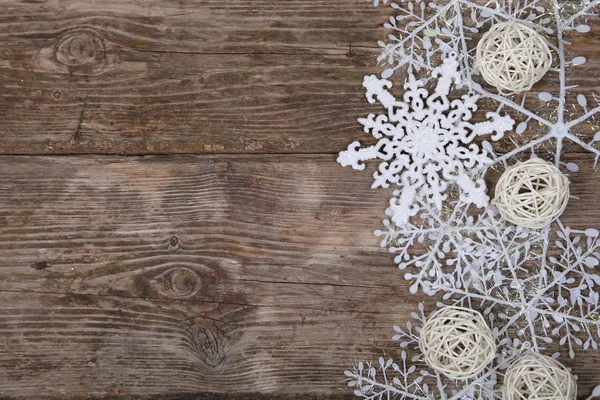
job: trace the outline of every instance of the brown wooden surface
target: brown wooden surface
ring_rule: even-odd
[[[264,399],[347,398],[352,394],[344,385],[343,370],[362,359],[399,353],[390,328],[409,319],[419,300],[430,306],[437,300],[408,294],[409,285],[372,232],[380,228],[390,191],[369,189],[375,164],[358,173],[335,164],[335,154],[353,140],[365,137],[355,119],[377,108],[364,102],[361,76],[376,70],[377,41],[387,34],[380,26],[392,11],[365,0],[326,1],[322,0],[136,1],[0,1],[0,382],[0,397],[99,397]],[[569,146],[564,160],[579,162],[581,170],[572,176],[574,196],[563,220],[574,227],[600,226],[597,198],[600,183],[593,169],[593,157]],[[578,82],[590,88],[598,87],[598,27],[584,40],[572,38],[578,54],[590,60],[580,71]],[[580,394],[587,395],[600,380],[600,353],[579,351],[577,361],[566,362],[579,376]]]

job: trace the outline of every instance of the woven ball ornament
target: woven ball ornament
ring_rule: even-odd
[[[437,372],[443,374],[451,379],[465,379],[473,377],[480,373],[495,358],[496,348],[492,332],[486,323],[482,315],[476,311],[458,307],[444,307],[430,315],[420,332],[419,345],[426,363]]]
[[[503,400],[539,400],[544,399],[567,400],[575,400],[577,393],[576,383],[574,378],[568,370],[559,362],[550,357],[542,355],[536,353],[532,353],[521,357],[508,367],[504,378],[503,395]]]
[[[548,72],[552,62],[552,56],[549,48],[544,38],[534,30],[521,23],[510,21],[493,25],[489,31],[484,35],[478,44],[476,55],[476,66],[487,83],[499,89],[501,93],[506,94],[518,93],[528,90]]]
[[[494,203],[504,219],[514,224],[534,229],[538,229],[548,225],[562,214],[568,202],[569,194],[569,179],[553,165],[537,157],[508,168],[500,178],[496,186]]]

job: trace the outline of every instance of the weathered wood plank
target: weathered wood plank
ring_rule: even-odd
[[[241,55],[235,56],[203,55],[150,55],[143,53],[132,60],[115,63],[114,70],[108,70],[84,83],[80,77],[67,78],[67,73],[38,73],[25,70],[0,72],[0,82],[4,83],[0,113],[3,122],[0,149],[3,153],[108,153],[131,154],[156,153],[312,153],[339,151],[355,138],[365,136],[355,119],[368,109],[361,84],[363,76],[373,64],[373,56],[323,56]]]
[[[397,290],[384,283],[397,275],[388,255],[375,246],[377,241],[371,234],[387,199],[373,200],[366,184],[353,199],[338,195],[334,184],[345,175],[327,159],[297,158],[257,164],[254,160],[179,158],[136,159],[9,158],[1,177],[2,238],[16,236],[20,239],[2,248],[0,290],[4,299],[1,392],[13,395],[130,393],[211,392],[337,393],[342,387],[342,363],[349,364],[363,352],[390,346],[390,321],[410,311],[405,303],[388,304]],[[345,270],[351,264],[359,275],[349,280]],[[346,233],[351,221],[356,221],[357,233]],[[378,208],[364,207],[366,199]],[[388,277],[375,283],[374,275]],[[39,191],[39,198],[29,188]]]
[[[285,0],[193,0],[182,2],[164,2],[157,0],[139,2],[132,0],[122,1],[78,0],[62,3],[54,1],[18,2],[11,0],[1,0],[2,12],[0,16],[0,35],[9,37],[11,46],[28,46],[27,41],[38,41],[55,40],[58,36],[81,28],[98,30],[97,34],[123,47],[158,53],[246,54],[250,53],[307,54],[345,54],[353,47],[377,47],[376,41],[380,36],[372,29],[389,19],[389,8],[375,8],[371,3],[358,0],[346,0],[338,2],[326,2],[314,0],[289,1]],[[74,55],[80,49],[71,49],[70,54]]]
[[[410,295],[402,273],[393,265],[392,256],[382,249],[371,232],[379,227],[390,192],[369,189],[374,164],[361,174],[338,166],[331,156],[254,156],[100,157],[0,157],[0,320],[0,394],[9,396],[124,395],[149,395],[203,392],[338,395],[350,394],[343,389],[343,370],[364,357],[398,353],[397,344],[391,341],[391,325],[406,321],[421,299],[431,308],[436,300]],[[592,156],[575,156],[582,169],[572,176],[574,200],[570,203],[563,221],[575,227],[600,226],[600,215],[597,211]],[[567,362],[579,376],[580,393],[587,394],[597,382],[599,354],[580,351],[577,362]]]
[[[394,318],[394,313],[403,309],[398,305],[378,318],[371,317],[370,325],[359,329],[351,320],[368,320],[359,313],[335,310],[327,312],[318,309],[259,306],[248,304],[208,303],[108,296],[80,295],[57,295],[45,293],[13,293],[1,292],[2,304],[0,312],[2,353],[0,357],[0,392],[6,396],[61,396],[116,394],[125,395],[213,392],[325,394],[344,392],[339,362],[351,360],[368,346],[379,347],[389,341],[389,330],[382,321]],[[360,348],[345,343],[347,335],[368,336]]]
[[[3,121],[0,150],[4,154],[71,153],[117,153],[122,154],[159,153],[264,152],[291,153],[332,152],[334,140],[338,149],[348,142],[347,130],[356,127],[356,116],[364,107],[361,78],[375,63],[376,41],[386,34],[376,28],[387,18],[388,10],[377,9],[362,0],[328,3],[313,0],[293,1],[262,1],[199,1],[179,3],[150,2],[142,4],[134,1],[120,2],[18,3],[9,0],[0,10],[0,36],[3,50],[0,55],[0,115]]]
[[[369,140],[355,119],[381,108],[367,105],[361,84],[364,74],[377,72],[377,40],[385,39],[387,32],[380,26],[393,11],[388,7],[375,8],[365,0],[346,0],[342,2],[263,0],[198,1],[174,3],[125,1],[23,2],[5,1],[0,8],[0,117],[3,122],[0,138],[0,154],[63,154],[86,153],[110,154],[219,153],[336,153],[356,139]],[[569,83],[582,85],[587,91],[597,89],[599,31],[592,23],[593,31],[584,36],[573,34],[573,55],[587,56],[588,64],[574,68],[576,78]],[[535,103],[536,91],[553,88],[556,84],[551,75],[528,95]],[[538,135],[540,131],[531,123],[527,137]],[[591,136],[594,132],[589,129],[577,133]],[[394,92],[401,93],[399,81]]]

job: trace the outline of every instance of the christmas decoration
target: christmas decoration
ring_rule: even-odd
[[[451,379],[465,379],[474,377],[482,371],[494,358],[496,350],[493,334],[480,313],[469,309],[457,307],[444,307],[432,314],[421,329],[419,345],[424,357],[425,362],[436,371]]]
[[[533,29],[523,23],[512,20],[493,25],[489,31],[480,40],[477,47],[475,66],[481,73],[484,80],[489,84],[498,88],[506,94],[518,93],[528,90],[547,73],[551,65],[552,57],[550,50],[544,38]]]
[[[569,44],[564,35],[583,35],[591,30],[590,26],[584,23],[586,18],[594,16],[599,0],[563,4],[557,0],[548,0],[547,8],[537,1],[511,1],[494,0],[481,4],[468,0],[450,0],[441,3],[437,2],[413,1],[395,2],[382,0],[385,4],[390,3],[397,14],[383,25],[391,31],[388,42],[379,41],[382,51],[377,61],[388,66],[380,75],[387,80],[402,68],[409,74],[414,74],[416,79],[429,75],[439,64],[439,60],[451,53],[455,53],[463,89],[478,95],[480,100],[496,104],[487,107],[497,110],[508,109],[520,115],[516,129],[517,136],[511,137],[515,147],[493,160],[495,164],[501,164],[521,153],[534,150],[549,142],[555,142],[555,164],[559,164],[563,141],[569,140],[600,158],[600,150],[593,146],[600,138],[599,133],[590,140],[583,140],[572,132],[576,129],[581,129],[583,124],[589,124],[600,109],[597,95],[591,95],[594,105],[588,105],[588,96],[582,93],[577,94],[577,104],[568,104],[567,97],[578,87],[567,84],[568,75],[588,61],[585,57],[575,55],[567,58],[566,48]],[[556,64],[545,77],[556,82],[557,93],[541,92],[536,98],[525,93],[519,98],[511,98],[488,91],[482,87],[475,57],[480,33],[498,24],[511,21],[525,25],[547,36],[546,44],[556,55]],[[545,132],[540,136],[522,143],[519,139],[532,123],[538,124]],[[545,102],[552,110],[540,110],[539,101]],[[488,143],[486,147],[490,150],[494,147]]]
[[[492,334],[501,351],[497,352],[492,362],[474,377],[467,379],[450,379],[441,373],[428,367],[420,350],[422,337],[420,333],[431,316],[426,316],[423,304],[418,304],[418,312],[411,313],[416,322],[407,321],[405,326],[393,326],[394,334],[392,339],[399,342],[401,348],[417,352],[410,358],[406,350],[401,350],[397,361],[381,357],[374,363],[359,362],[354,369],[345,371],[348,386],[354,389],[355,396],[365,399],[429,400],[433,399],[462,400],[487,399],[485,400],[562,399],[549,395],[557,392],[568,396],[576,396],[574,377],[562,365],[551,358],[533,353],[528,343],[515,339],[502,338],[498,335],[499,327],[493,327]],[[533,393],[526,388],[531,388],[539,395],[548,392],[548,397],[525,397]],[[597,386],[588,400],[600,397],[600,386]],[[523,397],[505,397],[517,393],[524,395]],[[564,397],[564,399],[571,400],[575,397]],[[527,366],[535,368],[532,372]],[[495,320],[489,320],[493,326]]]
[[[475,305],[481,305],[485,318],[499,321],[501,327],[498,331],[499,338],[508,335],[514,330],[522,341],[528,341],[534,351],[539,351],[556,336],[568,351],[568,355],[573,359],[576,346],[597,348],[600,326],[597,316],[600,312],[600,278],[594,269],[600,262],[599,231],[595,229],[577,230],[570,229],[557,220],[556,240],[551,243],[558,253],[551,253],[548,238],[551,228],[547,226],[539,231],[513,225],[504,220],[493,206],[488,207],[483,213],[475,217],[468,214],[469,204],[457,202],[442,216],[428,215],[422,225],[409,225],[401,229],[388,224],[389,230],[375,232],[384,237],[382,244],[399,255],[395,258],[401,269],[409,270],[404,277],[412,283],[410,290],[413,294],[420,290],[432,296],[442,292],[445,304],[471,308]],[[428,253],[411,255],[408,250],[417,243],[428,243]]]
[[[577,395],[576,381],[571,374],[562,364],[550,357],[538,354],[532,353],[520,357],[509,366],[504,377],[503,390],[503,400],[539,400],[546,399],[569,400],[575,400]]]
[[[494,203],[504,219],[514,224],[536,229],[544,227],[560,216],[566,207],[569,196],[569,180],[560,170],[553,165],[538,158],[534,158],[527,161],[519,163],[507,169],[500,178],[496,186]]]
[[[520,340],[529,342],[535,352],[541,351],[545,344],[558,339],[566,348],[570,357],[574,358],[575,346],[596,347],[600,324],[597,316],[600,312],[599,294],[596,289],[600,279],[593,268],[600,263],[596,229],[572,230],[558,219],[554,224],[536,230],[514,225],[500,216],[498,209],[491,204],[477,215],[473,215],[470,200],[460,193],[456,198],[449,197],[452,189],[446,190],[441,206],[419,197],[415,197],[412,211],[419,210],[408,222],[398,216],[398,207],[405,199],[404,188],[396,189],[386,213],[390,218],[384,221],[385,229],[375,233],[383,238],[381,244],[397,255],[395,259],[407,280],[411,282],[410,293],[421,291],[430,295],[442,293],[445,304],[470,308],[478,305],[487,318],[501,321],[500,336],[518,334]],[[395,50],[414,42],[414,50],[400,61],[393,52],[391,61],[406,66],[409,71],[417,71],[417,65],[425,73],[436,68],[433,54],[422,63],[417,60],[421,50],[444,54],[457,61],[463,89],[479,93],[481,99],[487,98],[500,104],[499,109],[508,108],[527,118],[516,126],[516,136],[527,130],[529,120],[535,120],[546,132],[519,145],[514,133],[504,144],[516,143],[516,147],[498,156],[493,156],[491,143],[483,141],[483,146],[492,162],[481,171],[482,176],[492,168],[507,167],[507,161],[524,152],[532,152],[543,143],[556,138],[554,166],[576,172],[578,165],[561,163],[562,141],[568,139],[599,156],[600,151],[591,145],[600,135],[588,143],[571,133],[571,129],[590,120],[600,110],[600,106],[589,109],[584,95],[578,95],[578,106],[569,108],[584,112],[566,121],[566,93],[573,88],[566,85],[567,68],[564,33],[582,34],[590,28],[576,21],[590,15],[598,0],[576,6],[562,7],[556,2],[551,2],[551,13],[532,3],[511,4],[492,1],[484,6],[465,0],[452,0],[442,5],[418,3],[418,9],[408,3],[396,4],[396,10],[407,15],[394,23],[390,22],[387,27],[403,33],[403,39],[391,38]],[[547,42],[558,55],[557,76],[560,90],[556,97],[543,91],[538,97],[543,101],[557,101],[554,121],[527,109],[525,98],[519,103],[483,90],[473,76],[471,51],[466,45],[469,30],[513,20],[521,21],[555,37]],[[435,47],[424,49],[427,34],[444,36]],[[574,68],[586,60],[575,57],[569,65]],[[433,7],[433,15],[426,15],[427,7]],[[415,23],[405,27],[398,26],[398,21],[408,24]],[[426,251],[416,251],[412,248],[418,245]],[[566,194],[560,191],[559,199],[566,199]],[[442,43],[450,44],[447,53]],[[387,70],[381,75],[390,76],[391,72]],[[442,31],[441,20],[448,30]]]
[[[352,142],[346,151],[339,153],[338,162],[343,166],[350,166],[358,170],[364,169],[364,161],[376,158],[382,160],[378,171],[374,175],[375,180],[373,187],[389,187],[390,183],[399,185],[403,188],[401,196],[392,202],[390,208],[392,219],[397,225],[403,225],[420,210],[414,198],[418,198],[439,210],[449,184],[455,184],[460,188],[462,199],[482,207],[488,205],[485,182],[477,176],[484,167],[492,163],[486,151],[471,143],[476,136],[492,134],[493,141],[502,138],[505,132],[512,129],[514,121],[510,117],[491,112],[486,113],[487,121],[474,124],[468,122],[476,109],[477,96],[465,95],[459,100],[450,101],[448,97],[451,87],[459,82],[458,65],[455,54],[451,53],[440,66],[434,69],[432,75],[437,81],[434,93],[430,95],[424,87],[426,80],[416,80],[413,75],[409,75],[408,82],[404,85],[405,93],[402,101],[398,101],[387,89],[392,87],[392,82],[372,75],[365,77],[363,85],[367,90],[366,96],[371,104],[378,100],[387,110],[387,114],[376,116],[372,113],[365,119],[359,119],[365,131],[372,134],[380,142],[366,148],[359,148],[360,142]]]
[[[443,3],[408,0],[391,4],[397,14],[384,26],[392,31],[387,42],[380,42],[382,53],[378,60],[387,65],[380,77],[365,77],[367,92],[385,106],[388,113],[359,121],[380,143],[360,150],[357,141],[339,156],[340,163],[364,170],[363,160],[382,159],[373,187],[385,187],[396,183],[383,229],[375,234],[382,237],[381,245],[398,255],[394,259],[410,284],[410,293],[422,292],[440,298],[437,306],[480,310],[490,327],[497,353],[494,359],[472,378],[450,379],[425,352],[432,347],[421,339],[421,327],[408,322],[405,328],[394,327],[402,347],[412,347],[418,354],[411,358],[402,350],[400,363],[380,358],[377,366],[362,362],[352,371],[346,371],[350,386],[354,387],[356,396],[368,399],[501,399],[508,367],[525,354],[540,354],[557,341],[564,355],[574,358],[576,347],[597,350],[600,333],[600,278],[594,269],[600,264],[599,231],[593,228],[577,230],[569,228],[558,218],[568,199],[568,182],[561,171],[577,172],[577,164],[560,161],[565,139],[592,153],[598,162],[600,132],[585,140],[581,134],[583,126],[594,128],[593,119],[600,109],[597,95],[574,92],[578,86],[569,83],[569,74],[587,61],[584,57],[570,54],[565,50],[573,38],[591,31],[588,22],[600,0],[564,3],[553,0],[543,3],[535,1],[515,2],[496,0],[481,4],[466,0],[450,0]],[[414,173],[408,173],[414,167],[407,128],[437,114],[436,91],[430,95],[423,78],[444,76],[439,70],[446,62],[454,64],[449,88],[463,99],[475,98],[479,106],[497,116],[486,115],[491,142],[474,135],[468,142],[458,140],[457,147],[477,146],[472,161],[449,175],[439,158],[426,158]],[[519,45],[512,44],[504,65],[517,62],[519,68],[507,72],[513,85],[489,92],[484,86],[486,68],[481,60],[491,54],[490,49],[507,45],[508,27],[524,35],[525,54],[543,52],[531,70],[530,59],[512,60]],[[555,169],[546,169],[543,177],[531,171],[515,173],[508,166],[529,155],[551,159]],[[497,192],[495,204],[489,204],[483,180],[490,170],[507,170],[506,182]],[[509,96],[509,92],[524,90],[541,76],[547,62],[552,64],[542,80],[554,83],[555,93],[541,92],[535,97],[525,94]],[[401,69],[407,73],[406,95],[401,102],[389,93],[393,75]],[[539,225],[510,219],[515,206],[525,206],[543,218]],[[498,35],[481,43],[482,57],[478,63],[477,52],[481,32],[493,30]],[[555,60],[550,62],[541,43],[532,46],[539,32]],[[422,324],[427,321],[422,304],[413,316]],[[495,128],[514,124],[504,113],[509,113],[517,121],[515,131]],[[523,199],[516,198],[516,184],[530,191]],[[493,142],[503,138],[502,155],[495,155]],[[459,163],[464,161],[447,146],[444,154]],[[460,184],[456,171],[465,172],[471,186]],[[415,97],[423,106],[414,114],[410,104]],[[600,386],[589,397],[600,397]],[[443,117],[434,124],[436,129],[442,126]],[[547,202],[553,191],[556,203]],[[475,109],[463,121],[469,122]],[[441,114],[450,115],[446,108]]]

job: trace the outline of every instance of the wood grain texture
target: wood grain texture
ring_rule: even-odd
[[[365,358],[399,354],[397,343],[391,341],[392,325],[405,322],[421,300],[431,309],[437,299],[408,295],[408,284],[371,232],[380,228],[390,191],[370,189],[373,163],[362,174],[336,165],[334,155],[355,139],[370,143],[355,119],[381,109],[367,104],[361,84],[363,75],[376,72],[377,42],[388,34],[381,26],[392,10],[365,0],[254,0],[118,1],[0,0],[0,309],[0,398],[332,399],[353,397],[343,384],[343,370]],[[593,158],[576,147],[566,146],[564,160],[579,162],[581,171],[572,175],[573,196],[563,221],[575,227],[600,226]],[[592,33],[568,37],[573,43],[571,56],[586,56],[589,63],[576,68],[572,82],[592,91],[598,87],[600,24],[590,22]],[[579,351],[577,361],[566,362],[578,376],[582,399],[598,383],[600,354]],[[554,86],[552,79],[539,83],[530,96]],[[585,138],[595,133],[589,127],[575,132]],[[540,134],[532,123],[525,135]]]
[[[344,388],[342,371],[358,360],[383,354],[398,355],[397,343],[391,341],[391,326],[409,319],[419,300],[431,308],[437,299],[408,295],[408,284],[371,232],[378,229],[390,192],[369,189],[374,163],[363,174],[339,167],[331,156],[179,156],[139,157],[0,157],[0,320],[0,396],[51,396],[156,395],[174,393],[266,393],[276,395],[349,396]],[[565,222],[577,228],[600,225],[600,215],[597,211],[591,157],[575,156],[582,169],[572,176],[574,196],[565,214]],[[599,355],[595,352],[579,352],[577,361],[566,362],[579,376],[580,392],[586,395],[597,382]]]
[[[24,2],[5,0],[0,5],[0,117],[3,123],[0,139],[0,154],[80,154],[253,153],[336,153],[356,139],[370,142],[355,119],[381,109],[365,102],[362,76],[382,70],[377,67],[378,40],[384,40],[388,32],[381,27],[392,11],[389,7],[374,7],[366,0],[323,1],[319,0],[200,0],[180,2],[94,1],[58,1]],[[587,56],[588,63],[573,69],[574,78],[570,83],[591,90],[598,88],[597,75],[600,59],[594,55],[600,43],[598,25],[591,23],[593,30],[584,36],[575,33],[568,38],[573,44],[572,56]],[[530,93],[534,108],[543,106],[536,103],[536,92],[554,87],[557,83],[551,74]],[[532,123],[526,135],[533,136],[540,133]],[[590,136],[595,132],[577,132]]]
[[[331,152],[348,142],[348,131],[356,128],[356,116],[364,110],[362,78],[376,62],[377,40],[386,34],[377,28],[387,17],[387,10],[376,8],[364,1],[325,2],[318,0],[203,1],[178,2],[96,1],[24,3],[6,1],[0,12],[0,36],[3,50],[0,54],[0,115],[3,121],[0,149],[3,154],[102,153],[135,154],[178,153],[294,153]]]

